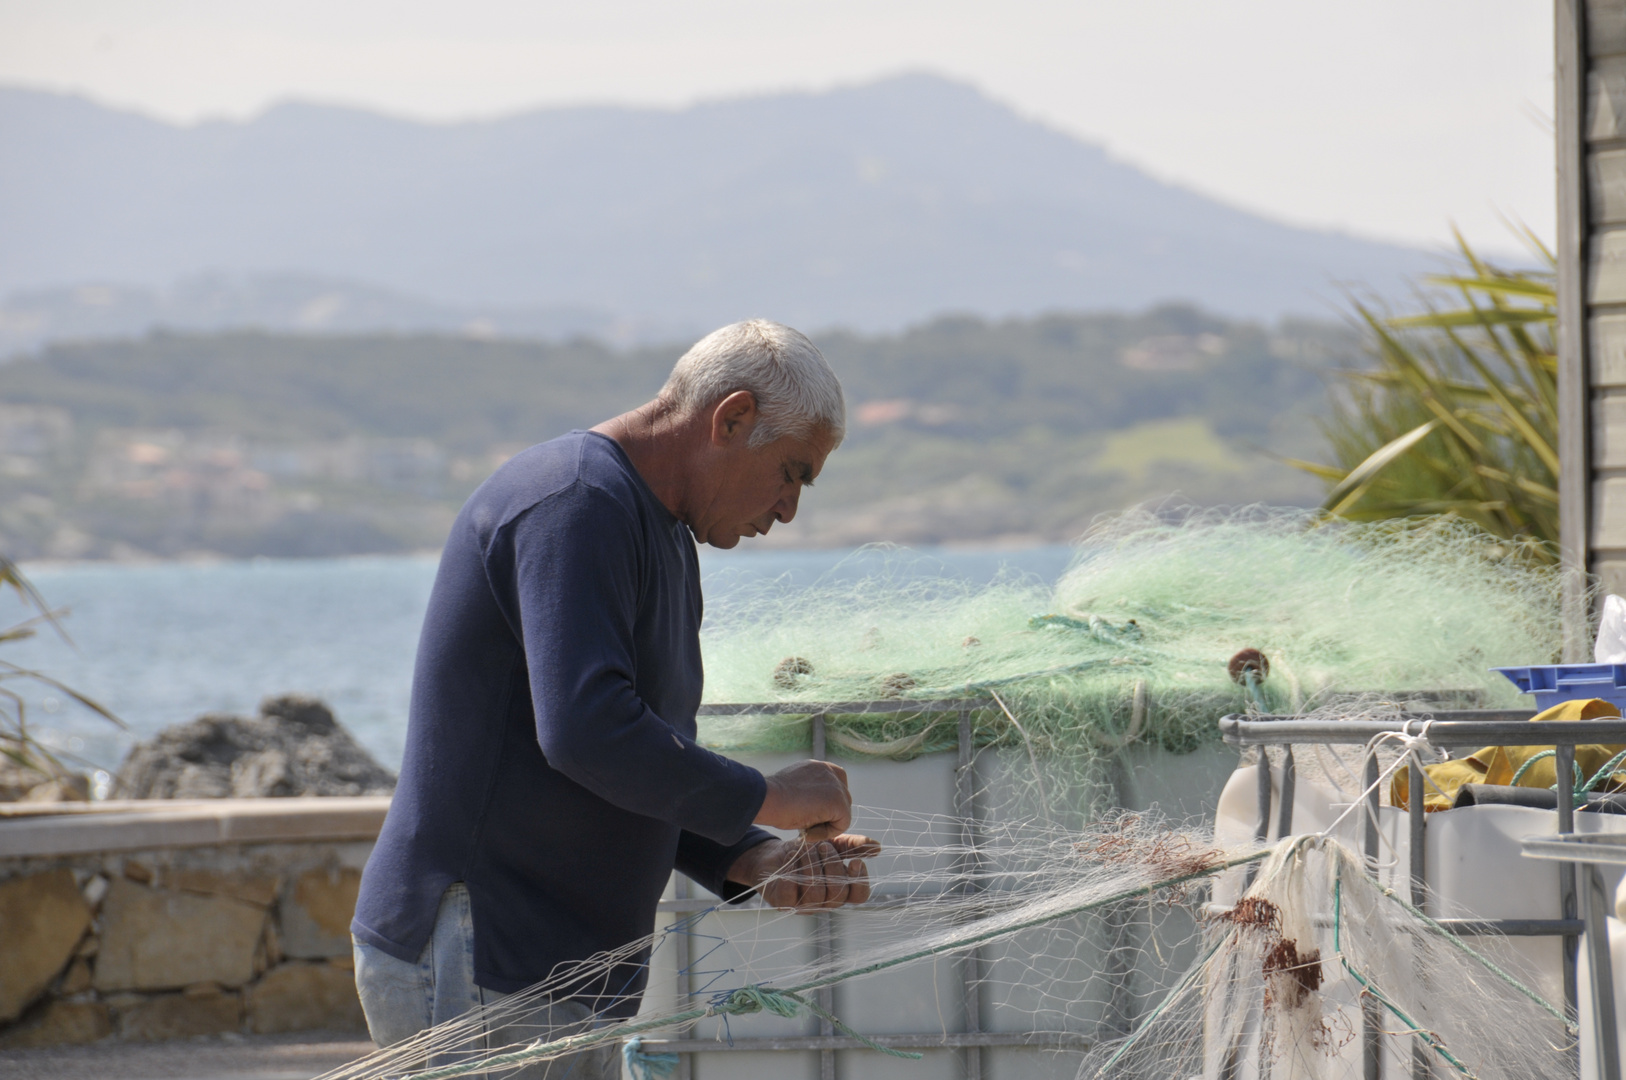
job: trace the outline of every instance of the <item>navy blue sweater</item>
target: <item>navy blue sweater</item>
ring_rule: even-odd
[[[636,941],[654,929],[657,901],[673,868],[729,899],[745,891],[723,879],[737,856],[769,835],[750,825],[766,794],[762,774],[696,745],[696,717],[703,679],[698,637],[702,606],[693,536],[660,504],[616,442],[595,433],[576,432],[525,451],[504,465],[471,496],[453,527],[442,556],[419,643],[401,780],[363,878],[352,933],[403,961],[415,961],[430,937],[440,896],[453,882],[466,882],[473,910],[476,982],[498,992],[514,992],[555,974],[555,967]],[[574,993],[618,1015],[634,1012],[644,984],[646,954]]]

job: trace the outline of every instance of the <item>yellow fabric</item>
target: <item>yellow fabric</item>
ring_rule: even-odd
[[[1485,782],[1485,767],[1477,755],[1425,766],[1424,807],[1426,811],[1450,809],[1459,790],[1465,784]],[[1409,796],[1409,769],[1400,769],[1394,776],[1391,783],[1390,801],[1393,806],[1407,807]]]
[[[1476,783],[1511,786],[1514,776],[1525,762],[1539,753],[1556,749],[1550,746],[1496,746],[1483,748],[1466,757],[1424,767],[1425,777],[1424,807],[1426,811],[1450,809],[1463,784]],[[1587,720],[1622,715],[1616,705],[1601,699],[1578,699],[1560,703],[1534,716],[1531,722]],[[1588,779],[1626,746],[1577,745],[1575,759],[1580,766],[1584,779]],[[1533,764],[1519,779],[1519,786],[1550,788],[1556,784],[1555,759],[1548,757]],[[1409,804],[1409,769],[1401,769],[1392,778],[1390,794],[1391,805],[1403,807]],[[1614,790],[1622,786],[1622,773],[1618,772],[1599,784],[1597,790]]]

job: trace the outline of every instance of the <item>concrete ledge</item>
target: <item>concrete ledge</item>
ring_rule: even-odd
[[[388,795],[355,797],[232,799],[184,801],[136,800],[87,804],[13,804],[0,811],[0,858],[66,855],[239,844],[376,840],[390,802]]]

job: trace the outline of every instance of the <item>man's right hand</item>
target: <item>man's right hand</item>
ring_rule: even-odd
[[[825,761],[812,760],[800,762],[766,777],[767,794],[755,819],[756,824],[801,832],[806,840],[815,842],[843,834],[851,823],[851,799],[845,772],[841,767]]]

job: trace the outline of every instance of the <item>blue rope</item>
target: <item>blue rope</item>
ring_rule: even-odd
[[[672,1075],[680,1061],[679,1055],[675,1053],[645,1053],[642,1049],[642,1036],[634,1036],[623,1044],[622,1054],[625,1071],[636,1080],[655,1080]]]

